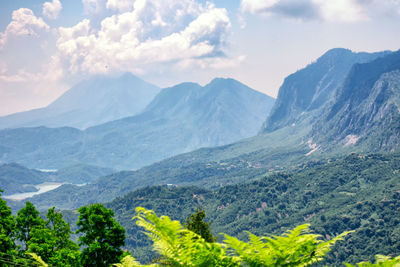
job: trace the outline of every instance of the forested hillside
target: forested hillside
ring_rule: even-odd
[[[227,186],[214,190],[209,190],[196,187],[180,187],[170,186],[148,187],[135,191],[106,205],[115,211],[117,218],[127,230],[127,245],[138,258],[150,260],[150,249],[146,246],[150,244],[131,220],[135,207],[141,206],[182,221],[199,206],[204,208],[214,234],[223,232],[246,239],[245,231],[260,234],[272,233],[278,234],[299,224],[310,223],[312,229],[328,238],[347,230],[355,230],[347,242],[339,244],[328,258],[330,264],[340,266],[343,261],[354,263],[363,260],[372,260],[374,253],[396,255],[400,249],[400,235],[398,231],[399,219],[397,214],[400,210],[400,186],[398,182],[400,178],[400,154],[352,154],[343,158],[326,161],[313,161],[298,165],[294,171],[267,175],[256,181]]]

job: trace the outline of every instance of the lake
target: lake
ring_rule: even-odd
[[[6,199],[17,200],[22,200],[31,197],[35,195],[41,194],[55,189],[64,184],[65,183],[49,182],[47,182],[40,184],[34,186],[39,190],[35,192],[31,192],[19,193],[6,196],[2,196],[2,198]]]

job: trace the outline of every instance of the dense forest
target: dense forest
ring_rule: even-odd
[[[70,224],[65,222],[62,214],[53,208],[49,209],[44,220],[40,215],[33,204],[27,202],[25,207],[21,209],[15,217],[11,214],[11,210],[4,200],[0,198],[1,227],[0,244],[0,266],[111,266],[222,266],[308,266],[321,262],[337,241],[341,241],[353,231],[348,231],[334,237],[329,237],[327,241],[322,240],[323,236],[311,233],[307,224],[301,225],[292,230],[288,230],[282,235],[257,236],[247,231],[249,241],[242,241],[226,234],[221,234],[223,238],[223,243],[216,242],[216,238],[210,233],[209,223],[204,222],[205,214],[203,210],[199,209],[188,217],[183,225],[178,221],[171,220],[168,216],[158,217],[154,211],[139,207],[135,209],[136,213],[133,218],[138,226],[144,228],[147,238],[153,242],[153,249],[156,253],[151,265],[142,265],[127,251],[122,248],[125,243],[125,229],[113,218],[114,212],[100,204],[95,204],[79,208],[79,217],[75,233],[79,235],[78,244],[70,239],[71,232]],[[395,258],[378,255],[375,264],[358,262],[358,266],[394,266],[400,263],[400,256]]]
[[[334,236],[345,231],[355,230],[346,243],[339,243],[327,257],[327,261],[332,265],[341,266],[344,261],[354,263],[364,260],[373,260],[374,254],[397,254],[400,248],[400,238],[398,213],[400,209],[400,189],[398,184],[400,165],[400,154],[351,154],[345,157],[326,161],[312,161],[297,166],[295,170],[289,172],[270,174],[254,181],[226,186],[219,189],[211,190],[198,187],[164,186],[149,187],[137,190],[106,205],[115,211],[117,220],[127,229],[126,245],[139,260],[150,261],[152,256],[149,242],[131,219],[138,205],[182,221],[200,206],[205,210],[214,235],[223,232],[247,240],[246,230],[261,235],[266,233],[279,234],[302,223],[311,223],[311,229],[327,238]]]

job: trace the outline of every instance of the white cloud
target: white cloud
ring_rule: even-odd
[[[47,82],[51,81],[53,82],[57,81],[62,77],[64,72],[60,64],[60,58],[57,56],[52,56],[48,63],[42,65],[41,69],[37,72],[30,72],[21,67],[17,73],[11,74],[7,74],[7,69],[5,63],[0,73],[0,82],[14,83],[33,82],[31,83],[43,82]]]
[[[60,1],[58,0],[54,0],[51,2],[46,2],[43,4],[43,8],[42,10],[43,16],[44,16],[50,19],[56,19],[62,9],[62,5]]]
[[[132,10],[134,3],[134,1],[132,0],[108,0],[106,4],[106,6],[108,9],[117,10],[121,12],[124,11],[128,11]]]
[[[6,28],[5,32],[0,33],[0,45],[4,46],[10,36],[27,36],[29,35],[34,36],[38,36],[38,32],[41,30],[49,31],[50,27],[44,22],[42,18],[39,18],[35,16],[32,10],[25,8],[21,8],[12,12],[12,20]]]
[[[57,47],[59,51],[70,64],[70,71],[75,72],[82,71],[90,73],[104,73],[112,71],[131,71],[136,72],[146,69],[155,64],[177,64],[186,60],[207,62],[203,59],[223,56],[223,49],[226,42],[226,37],[231,26],[226,9],[218,8],[211,4],[204,6],[192,0],[177,1],[173,0],[136,0],[132,11],[126,12],[103,19],[100,29],[90,28],[89,20],[85,20],[70,28],[59,28],[60,37],[57,41]]]
[[[320,11],[320,15],[324,20],[328,21],[351,22],[358,21],[367,20],[368,17],[364,8],[357,0],[313,0],[313,3],[319,7]]]
[[[102,1],[100,0],[82,0],[82,2],[84,9],[85,13],[89,14],[92,13],[98,13],[101,11],[102,7]]]
[[[242,0],[241,3],[241,7],[243,11],[248,12],[254,14],[266,12],[267,10],[279,2],[279,0]]]
[[[242,12],[264,16],[269,16],[273,15],[300,20],[305,20],[316,19],[329,22],[355,22],[368,20],[374,17],[385,17],[389,14],[397,13],[400,9],[400,0],[241,0],[241,8]]]

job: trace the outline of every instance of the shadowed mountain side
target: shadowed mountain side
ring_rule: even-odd
[[[366,151],[378,151],[382,150],[389,151],[397,150],[400,146],[400,50],[369,63],[354,65],[347,78],[343,86],[339,91],[336,99],[329,109],[324,113],[313,127],[312,137],[315,142],[321,144],[322,148],[327,149],[337,149],[338,145],[346,147],[348,146],[352,147],[356,146]]]
[[[359,53],[355,53],[350,50],[340,48],[336,48],[330,50],[320,57],[317,61],[294,73],[285,78],[284,82],[280,88],[277,100],[269,116],[263,126],[260,132],[270,132],[283,127],[298,123],[301,120],[310,115],[309,112],[321,109],[332,100],[337,90],[342,84],[349,71],[354,64],[369,62],[390,52],[367,53],[363,52]]]

